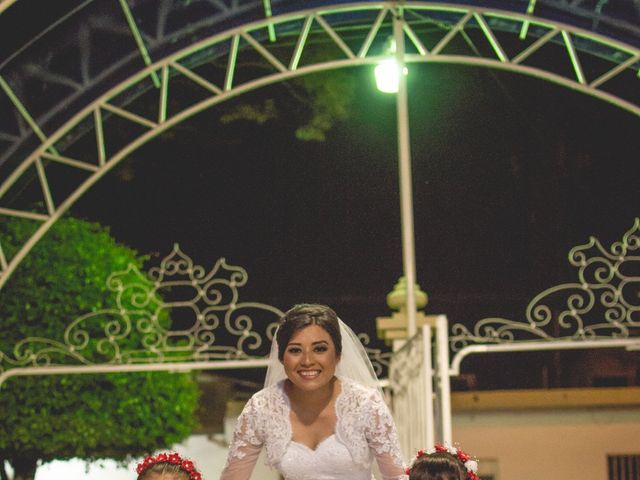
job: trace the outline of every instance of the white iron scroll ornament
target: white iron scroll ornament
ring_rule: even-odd
[[[517,321],[495,317],[482,319],[475,324],[472,331],[460,323],[453,325],[449,343],[455,352],[472,344],[499,344],[530,341],[584,341],[606,339],[627,339],[640,329],[640,218],[636,218],[632,227],[623,236],[621,241],[614,242],[607,251],[594,236],[585,244],[574,247],[568,254],[569,263],[578,269],[578,282],[557,285],[545,290],[533,298],[526,309],[526,321]]]
[[[15,344],[12,356],[0,351],[0,374],[12,368],[81,365],[119,365],[261,359],[266,358],[282,311],[276,307],[262,303],[240,301],[239,289],[248,282],[248,274],[243,268],[227,264],[224,258],[219,259],[209,271],[193,262],[176,244],[170,254],[145,274],[131,264],[126,271],[113,272],[107,279],[107,287],[115,296],[115,308],[102,309],[81,316],[72,321],[58,339],[35,337],[24,338]],[[371,339],[365,334],[357,335],[363,343],[379,376],[388,365],[390,354],[367,346]]]

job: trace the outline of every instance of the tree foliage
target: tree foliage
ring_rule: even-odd
[[[8,461],[16,472],[16,479],[32,479],[38,462],[77,457],[88,460],[107,458],[122,460],[179,442],[190,434],[195,424],[198,390],[193,375],[160,372],[127,374],[92,374],[34,377],[14,377],[5,382],[0,391],[0,475],[4,475],[3,460]],[[25,337],[42,337],[62,342],[65,329],[75,319],[90,312],[116,307],[115,294],[106,287],[107,277],[114,271],[125,270],[130,263],[141,268],[145,259],[131,249],[115,242],[105,227],[73,218],[60,219],[23,261],[10,280],[0,292],[0,351],[8,356],[15,355],[14,346]],[[25,238],[33,227],[28,221],[12,220],[0,226],[5,251],[10,256],[21,238]],[[101,353],[86,352],[91,361],[100,361]],[[104,325],[95,325],[87,331],[103,331]],[[141,341],[134,328],[130,341]],[[166,314],[161,320],[168,327],[169,318]]]
[[[348,120],[355,92],[355,76],[344,70],[332,70],[324,72],[312,74],[284,83],[288,96],[280,95],[278,99],[270,97],[258,102],[241,102],[230,107],[226,106],[221,107],[222,111],[219,122],[226,124],[240,120],[252,121],[260,125],[272,120],[293,117],[298,125],[295,131],[296,138],[301,141],[318,142],[323,142],[332,128],[341,122]]]

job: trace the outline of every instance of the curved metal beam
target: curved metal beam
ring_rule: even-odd
[[[239,25],[264,16],[268,19],[272,14],[306,7],[301,0],[226,0],[190,2],[171,2],[115,0],[77,0],[76,5],[61,5],[51,10],[52,15],[42,32],[33,31],[33,36],[25,45],[11,45],[12,37],[7,38],[8,54],[0,62],[0,74],[9,81],[24,100],[29,99],[32,113],[41,129],[50,132],[56,131],[74,113],[69,110],[69,104],[80,105],[121,80],[143,62],[176,52],[188,43],[225,29],[230,25]],[[500,0],[493,2],[492,7],[510,12],[514,15],[525,13],[531,18],[535,15],[555,21],[565,21],[575,26],[598,32],[635,46],[640,46],[640,28],[636,19],[640,19],[640,7],[635,7],[638,17],[629,16],[635,12],[610,2],[602,9],[603,1],[595,10],[588,0]],[[0,134],[0,165],[21,160],[19,151],[35,140],[33,131],[25,128],[11,107],[3,104],[0,94],[0,115],[5,117]],[[26,2],[0,0],[0,30],[11,26],[13,9],[20,12],[15,15],[28,17]],[[483,8],[485,1],[441,0],[430,2],[445,8],[461,4],[463,9],[470,3]],[[517,25],[520,39],[525,41],[529,30],[529,20]],[[320,9],[335,4],[336,0],[321,0],[313,3]],[[275,25],[269,21],[266,26],[270,41],[275,35]],[[105,33],[113,41],[106,50],[103,45]],[[5,5],[15,5],[5,14],[1,13]],[[409,0],[402,5],[425,4]],[[128,9],[137,21],[126,18]],[[377,1],[366,2],[375,7]],[[154,77],[156,88],[160,82]],[[270,3],[272,8],[264,8]]]

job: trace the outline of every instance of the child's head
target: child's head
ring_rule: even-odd
[[[454,447],[447,447],[440,445],[436,445],[434,449],[427,451],[419,451],[411,467],[406,471],[409,475],[409,480],[480,480],[477,474],[477,462],[470,457],[466,452]]]
[[[136,471],[138,474],[137,480],[202,480],[202,475],[196,470],[192,461],[182,458],[178,453],[161,453],[154,456],[147,457],[137,465]]]

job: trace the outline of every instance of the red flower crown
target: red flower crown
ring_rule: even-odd
[[[137,475],[141,474],[154,465],[160,463],[166,463],[179,466],[184,471],[189,474],[189,478],[192,480],[203,480],[201,473],[197,470],[191,460],[184,459],[177,453],[159,453],[159,454],[146,457],[142,462],[138,463],[136,469]]]
[[[472,458],[469,454],[458,448],[451,446],[447,446],[440,444],[436,444],[434,448],[426,451],[422,450],[419,450],[416,455],[416,459],[422,458],[423,456],[430,455],[437,452],[446,452],[457,458],[463,465],[466,471],[467,480],[481,480],[477,474],[478,462]],[[406,475],[410,475],[411,471],[411,467],[407,467],[405,470]]]

